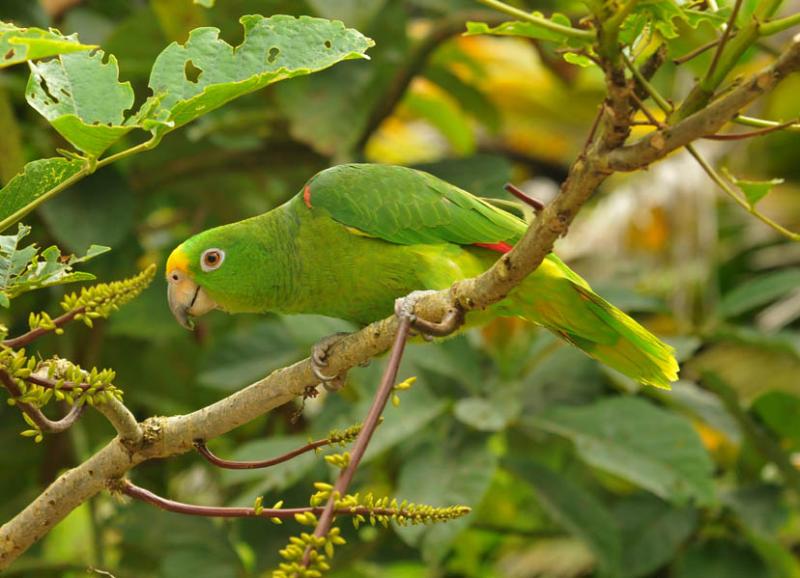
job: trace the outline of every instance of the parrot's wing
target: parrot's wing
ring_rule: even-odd
[[[473,195],[427,173],[404,167],[368,164],[350,164],[337,166],[319,173],[308,182],[302,194],[306,206],[313,210],[324,210],[335,220],[362,233],[398,244],[412,244],[449,242],[463,245],[504,243],[515,244],[527,228],[525,222],[513,215],[490,205]]]

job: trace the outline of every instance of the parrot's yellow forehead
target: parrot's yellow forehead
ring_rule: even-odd
[[[166,268],[167,275],[168,274],[176,269],[188,274],[189,258],[183,250],[182,245],[176,248],[170,255],[167,261]]]

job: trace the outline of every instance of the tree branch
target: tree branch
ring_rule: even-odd
[[[788,75],[800,69],[800,38],[796,38],[775,63],[758,73],[738,87],[701,110],[671,126],[648,134],[632,144],[621,147],[609,153],[605,160],[605,169],[609,171],[632,171],[642,168],[701,137],[716,132],[735,117],[739,111],[773,88]]]
[[[123,403],[113,396],[108,396],[106,402],[94,406],[97,411],[104,415],[116,430],[121,440],[128,444],[138,444],[142,442],[143,433],[137,421],[133,415]]]
[[[439,320],[456,303],[466,311],[486,307],[500,300],[540,264],[552,249],[557,238],[565,233],[576,214],[597,187],[614,170],[632,170],[646,166],[697,138],[716,131],[756,98],[770,90],[788,74],[800,68],[800,42],[798,38],[775,63],[730,93],[672,127],[657,131],[630,145],[609,148],[609,136],[602,124],[589,141],[584,151],[573,163],[557,197],[549,203],[515,247],[481,275],[458,282],[452,288],[421,299],[416,305],[415,314],[426,319]],[[310,360],[306,359],[280,370],[217,402],[190,414],[149,419],[141,424],[142,440],[136,444],[125,443],[117,437],[82,464],[64,473],[21,512],[0,528],[0,570],[5,568],[75,508],[105,488],[110,480],[120,478],[137,465],[149,459],[168,457],[191,451],[195,440],[217,437],[303,394],[306,387],[317,383],[312,371]],[[341,339],[330,350],[328,371],[339,374],[387,350],[397,330],[398,320],[393,316],[373,323],[360,331]],[[600,108],[600,115],[609,115],[608,106]]]

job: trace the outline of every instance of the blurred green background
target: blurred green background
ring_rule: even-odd
[[[428,527],[355,530],[343,520],[348,545],[338,549],[332,576],[354,578],[474,577],[503,578],[602,576],[700,578],[800,577],[800,477],[794,457],[800,442],[800,245],[786,241],[722,197],[690,157],[677,153],[647,171],[610,179],[558,246],[558,252],[602,294],[677,347],[683,377],[672,392],[642,390],[541,330],[507,319],[439,344],[411,345],[400,375],[420,378],[398,408],[389,408],[353,489],[438,505],[465,503],[475,510],[461,521]],[[194,232],[263,212],[291,197],[317,170],[354,159],[421,167],[481,196],[507,198],[501,187],[510,180],[545,201],[552,197],[584,141],[605,88],[599,70],[568,65],[546,45],[523,39],[461,36],[466,20],[501,21],[472,0],[218,0],[211,9],[189,0],[2,0],[0,19],[78,34],[118,57],[121,80],[131,80],[139,101],[148,96],[147,77],[156,54],[196,26],[215,25],[232,45],[241,41],[241,14],[310,14],[342,20],[376,40],[370,60],[344,62],[323,73],[287,81],[234,102],[169,135],[157,149],[102,169],[26,217],[37,241],[80,253],[94,242],[114,249],[85,267],[104,281],[129,276],[151,261],[162,265],[172,248]],[[148,291],[94,330],[78,326],[38,344],[42,357],[57,353],[83,365],[115,368],[128,406],[138,418],[191,412],[306,354],[321,336],[354,328],[329,318],[209,315],[192,335],[176,324],[167,308],[165,282],[159,277]],[[84,577],[91,566],[123,578],[216,578],[264,576],[279,563],[278,550],[297,529],[258,521],[188,518],[102,495],[77,510],[6,572],[7,577]],[[197,504],[248,505],[260,494],[266,503],[305,504],[316,480],[331,480],[336,473],[319,457],[307,456],[265,471],[219,472],[193,454],[141,465],[131,473],[135,482],[168,497]],[[2,404],[0,410],[0,521],[12,517],[62,471],[84,460],[111,438],[113,431],[100,415],[90,412],[72,429],[36,445],[18,434],[25,426],[17,410]],[[239,459],[270,457],[363,419],[384,362],[378,360],[353,372],[347,389],[306,403],[300,419],[291,420],[299,405],[289,404],[209,444],[218,454]],[[759,206],[793,231],[800,229],[800,134],[783,132],[744,142],[700,142],[704,154],[741,177],[786,179]],[[22,97],[28,70],[19,66],[0,74],[0,179],[4,184],[29,160],[52,155],[64,142]],[[756,105],[750,114],[785,120],[800,115],[800,77],[794,77]],[[709,63],[707,54],[679,69],[668,61],[653,81],[663,93],[680,98]],[[28,310],[56,311],[61,289],[20,296],[2,316],[14,334],[25,330]],[[713,29],[683,27],[669,46],[673,57],[713,38]],[[739,73],[751,72],[769,61],[783,39],[771,38],[767,47],[748,55]],[[530,9],[581,13],[580,2],[528,2]]]

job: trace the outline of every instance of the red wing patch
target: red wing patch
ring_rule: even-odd
[[[311,192],[310,185],[306,185],[303,192],[303,199],[306,206],[310,209],[312,208],[311,199]]]
[[[488,249],[505,254],[511,251],[513,247],[507,243],[501,241],[496,243],[473,243],[474,246],[476,246]]]

